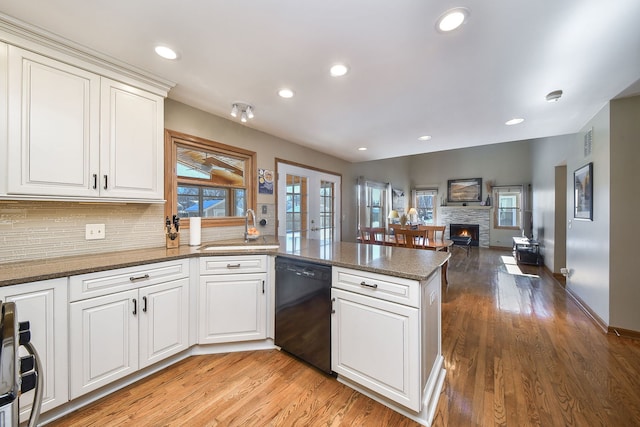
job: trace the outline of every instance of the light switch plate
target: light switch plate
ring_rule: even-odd
[[[86,240],[90,240],[103,239],[105,238],[105,224],[86,224],[86,229],[85,236]]]

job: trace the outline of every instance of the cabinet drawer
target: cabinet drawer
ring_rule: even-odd
[[[80,275],[70,277],[69,286],[70,301],[75,301],[142,287],[188,277],[189,273],[189,264],[187,259],[155,263]]]
[[[248,273],[267,272],[267,255],[241,255],[239,256],[218,256],[200,258],[200,275],[213,274]]]
[[[357,270],[345,269],[347,268],[334,267],[332,271],[332,287],[337,288],[372,297],[415,307],[419,307],[420,301],[420,284],[418,281]]]

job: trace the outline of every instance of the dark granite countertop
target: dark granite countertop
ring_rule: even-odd
[[[175,249],[153,248],[45,259],[4,264],[0,264],[0,286],[4,286],[108,270],[156,262],[193,257],[249,254],[258,253],[291,257],[332,265],[417,280],[423,280],[428,277],[449,258],[449,253],[344,242],[338,242],[327,245],[320,241],[303,239],[295,242],[279,242],[272,237],[246,243],[239,239],[206,243],[199,247],[181,246]],[[210,246],[220,247],[215,250],[205,250]],[[242,246],[243,250],[236,250],[237,246]]]

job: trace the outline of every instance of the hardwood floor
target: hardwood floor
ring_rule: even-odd
[[[439,400],[434,426],[627,426],[640,425],[640,341],[606,335],[588,318],[543,269],[536,267],[521,268],[515,264],[509,252],[474,248],[468,258],[463,251],[455,250],[449,265],[449,286],[443,296],[443,351],[447,372],[444,389]],[[53,426],[318,426],[413,426],[417,424],[343,385],[288,355],[277,350],[193,357],[48,425]]]

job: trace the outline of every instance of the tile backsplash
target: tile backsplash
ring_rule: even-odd
[[[76,255],[101,253],[124,250],[160,247],[165,245],[164,208],[163,204],[124,204],[57,202],[14,202],[0,201],[0,264],[19,261],[34,260]],[[226,227],[210,229],[202,228],[202,242],[243,237],[244,227]],[[85,240],[85,224],[105,224],[105,239],[95,240]],[[275,219],[268,216],[258,214],[258,219],[265,217],[268,221],[268,225],[260,230],[263,235],[274,234]],[[189,230],[181,231],[181,245],[189,245]],[[275,206],[269,205],[269,212],[275,212]]]

